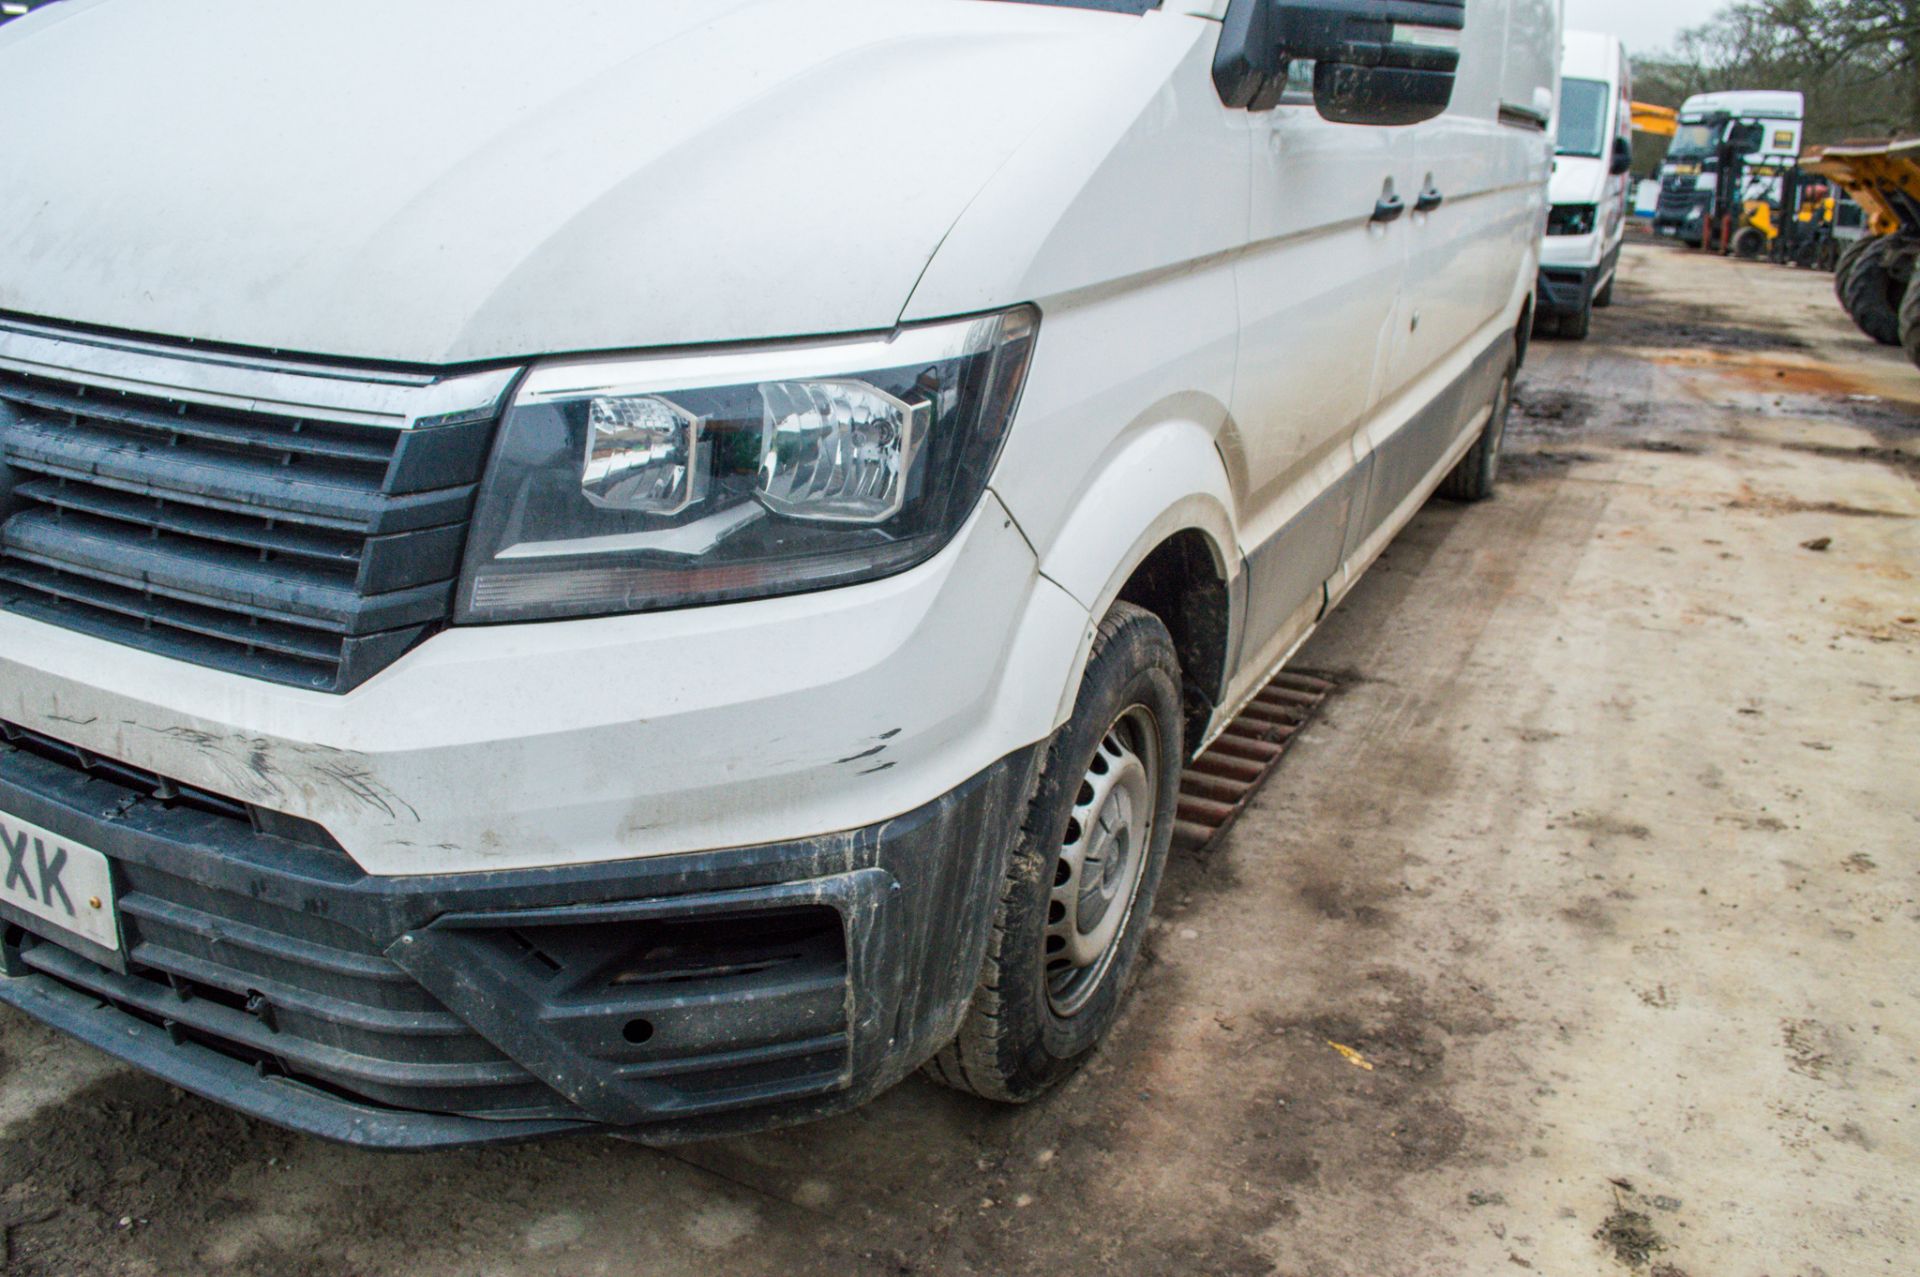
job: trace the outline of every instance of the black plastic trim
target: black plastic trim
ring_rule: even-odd
[[[368,876],[340,854],[256,832],[226,816],[156,801],[129,801],[115,782],[21,749],[0,751],[0,808],[109,856],[132,928],[129,973],[121,976],[29,936],[6,951],[0,996],[138,1065],[247,1112],[314,1135],[383,1147],[432,1146],[595,1128],[660,1143],[781,1125],[852,1108],[899,1080],[952,1038],[970,1001],[1012,832],[1030,793],[1038,745],[1019,751],[920,809],[867,828],[773,845],[550,869],[413,877]],[[646,925],[741,926],[823,909],[837,919],[832,947],[805,940],[795,961],[727,989],[733,971],[622,980],[592,969],[595,928],[623,935]],[[579,937],[596,983],[546,980],[521,938]],[[459,1120],[412,1119],[410,1093],[436,1087]],[[660,1042],[637,1049],[617,1044],[621,1024],[636,1017],[660,1023]],[[220,996],[190,993],[176,1006],[171,981],[183,978]]]
[[[248,1064],[191,1041],[173,1041],[164,1029],[129,1015],[96,998],[43,974],[0,979],[0,1001],[115,1057],[201,1097],[270,1123],[333,1141],[371,1149],[416,1152],[545,1138],[592,1129],[591,1124],[573,1121],[539,1120],[501,1121],[412,1112],[359,1103],[285,1077],[263,1076]]]

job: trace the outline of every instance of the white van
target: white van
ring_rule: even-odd
[[[1560,32],[1555,0],[1082,0],[652,0],[648,2],[67,0],[0,29],[0,114],[37,125],[0,134],[0,827],[0,999],[195,1092],[298,1129],[369,1145],[427,1147],[596,1128],[662,1141],[801,1120],[854,1106],[929,1061],[952,1084],[1006,1101],[1039,1095],[1084,1060],[1119,1013],[1168,851],[1179,770],[1260,689],[1430,494],[1488,495],[1539,266]]]
[[[1737,190],[1728,192],[1728,211],[1736,211],[1745,200],[1779,201],[1782,177],[1798,162],[1804,136],[1804,95],[1796,91],[1736,90],[1695,95],[1682,102],[1677,129],[1661,168],[1661,193],[1654,220],[1654,233],[1698,246],[1702,245],[1720,181],[1723,145],[1730,145],[1738,130],[1756,144],[1743,153]]]
[[[1542,252],[1537,304],[1541,330],[1577,340],[1587,337],[1594,308],[1610,305],[1629,209],[1632,158],[1631,71],[1626,51],[1616,36],[1568,30],[1565,37],[1547,237]]]

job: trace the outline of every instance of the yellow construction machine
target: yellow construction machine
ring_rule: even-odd
[[[1809,150],[1801,167],[1838,185],[1867,212],[1869,234],[1848,248],[1837,264],[1836,290],[1844,307],[1864,332],[1883,344],[1902,345],[1920,367],[1920,272],[1914,268],[1920,257],[1920,138],[1888,141],[1850,142]]]
[[[1676,135],[1678,128],[1678,111],[1671,108],[1635,101],[1630,104],[1632,126],[1634,131],[1671,138]]]

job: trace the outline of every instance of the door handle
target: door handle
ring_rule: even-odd
[[[1382,197],[1377,203],[1371,219],[1374,223],[1385,224],[1398,220],[1406,211],[1405,201],[1396,195],[1388,195]]]
[[[1419,194],[1414,207],[1416,213],[1429,213],[1440,207],[1444,203],[1445,197],[1438,189],[1433,186],[1429,186]]]

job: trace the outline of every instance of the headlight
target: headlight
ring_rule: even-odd
[[[1598,206],[1590,204],[1569,205],[1554,205],[1550,213],[1547,234],[1557,236],[1577,236],[1591,233],[1595,226]]]
[[[458,620],[468,624],[642,611],[795,592],[867,580],[904,570],[929,558],[952,538],[980,500],[1023,383],[1039,317],[1030,307],[989,316],[903,329],[888,337],[697,354],[567,360],[538,364],[525,377],[509,409],[476,510],[459,597]]]

